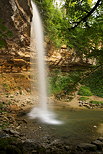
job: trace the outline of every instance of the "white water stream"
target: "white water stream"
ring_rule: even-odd
[[[47,101],[48,103],[47,86],[47,82],[46,84],[47,78],[47,74],[46,70],[47,70],[45,63],[45,54],[44,43],[44,39],[42,25],[40,16],[37,8],[34,2],[31,1],[32,7],[32,12],[33,14],[31,26],[31,50],[35,52],[35,48],[36,49],[37,57],[38,76],[38,82],[39,104],[37,108],[33,108],[29,114],[28,113],[29,117],[34,118],[38,118],[40,121],[51,124],[60,124],[63,122],[56,120],[55,119],[55,115],[52,110],[51,112],[48,108]],[[35,77],[35,74],[34,75]]]

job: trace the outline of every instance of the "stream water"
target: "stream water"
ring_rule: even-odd
[[[35,138],[41,142],[45,142],[48,138],[49,136],[50,140],[55,140],[59,139],[68,145],[76,145],[80,143],[89,143],[94,140],[98,139],[99,137],[103,137],[103,110],[77,110],[71,109],[67,107],[60,107],[60,105],[56,106],[55,106],[54,110],[57,115],[58,115],[58,119],[59,119],[65,123],[61,125],[54,125],[46,123],[47,124],[42,123],[36,119],[34,121],[34,119],[32,120],[28,119],[28,125],[29,123],[28,129],[25,129],[24,131],[24,125],[22,131],[26,134],[29,139],[30,135],[33,139]],[[29,131],[30,133],[27,132]]]
[[[65,122],[63,125],[55,126],[51,126],[49,127],[53,129],[51,129],[54,134],[58,137],[63,138],[64,141],[70,143],[75,144],[83,142],[87,142],[94,141],[92,140],[99,138],[97,137],[103,136],[103,111],[89,110],[72,110],[64,108],[57,108],[59,109],[55,109],[55,111],[58,115],[61,120]]]

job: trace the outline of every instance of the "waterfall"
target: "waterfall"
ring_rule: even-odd
[[[40,121],[51,124],[61,124],[61,121],[55,120],[55,115],[52,110],[51,112],[48,108],[48,104],[47,87],[47,82],[46,84],[47,78],[47,74],[46,70],[47,70],[45,62],[45,57],[44,40],[43,31],[41,19],[37,8],[34,2],[32,0],[31,2],[33,14],[31,26],[31,50],[34,51],[36,50],[37,56],[37,61],[38,77],[38,88],[39,100],[39,104],[37,108],[34,107],[28,115],[32,118],[38,118]],[[35,77],[35,74],[34,75]]]

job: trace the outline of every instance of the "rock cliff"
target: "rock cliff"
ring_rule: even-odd
[[[30,43],[30,21],[32,16],[31,9],[31,5],[30,0],[0,0],[0,31],[2,28],[2,35],[0,39],[3,39],[6,43],[6,48],[0,49],[1,50],[0,54],[8,54],[19,55],[19,53],[24,52],[26,51]],[[3,32],[3,30],[4,26],[5,28]],[[11,34],[11,36],[9,35],[7,34]],[[5,36],[4,34],[5,32]]]

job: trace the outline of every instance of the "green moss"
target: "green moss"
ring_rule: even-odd
[[[81,86],[78,92],[78,95],[85,96],[92,96],[92,93],[89,87],[83,86]]]
[[[6,47],[6,41],[0,38],[0,48],[4,47],[5,45]]]
[[[6,32],[8,28],[1,23],[0,24],[0,30],[4,32],[5,30]]]
[[[10,90],[10,86],[8,84],[4,83],[3,86],[6,91],[9,91]]]
[[[7,128],[10,124],[9,122],[5,121],[1,123],[0,128],[1,130],[2,128],[2,130]]]
[[[17,139],[13,137],[11,138],[1,138],[0,141],[0,154],[2,152],[6,154],[8,153],[13,154],[21,154],[21,150],[16,146],[12,145],[17,142]]]
[[[4,108],[3,103],[0,102],[0,109]]]
[[[13,103],[11,101],[10,102],[9,100],[7,104],[9,105]],[[11,98],[13,98],[12,96]]]
[[[21,90],[23,88],[19,87],[18,86],[18,90]]]
[[[0,48],[2,48],[6,46],[7,46],[7,44],[6,39],[12,37],[13,37],[13,33],[9,28],[5,26],[2,20],[0,20]]]
[[[103,105],[103,101],[93,101],[93,100],[89,102],[92,104],[99,105]]]
[[[4,112],[6,107],[6,106],[5,102],[0,102],[0,112]]]
[[[13,32],[9,30],[7,32],[7,36],[10,37],[14,36],[13,35]]]
[[[88,100],[90,98],[86,97],[80,97],[79,100],[84,101]]]

